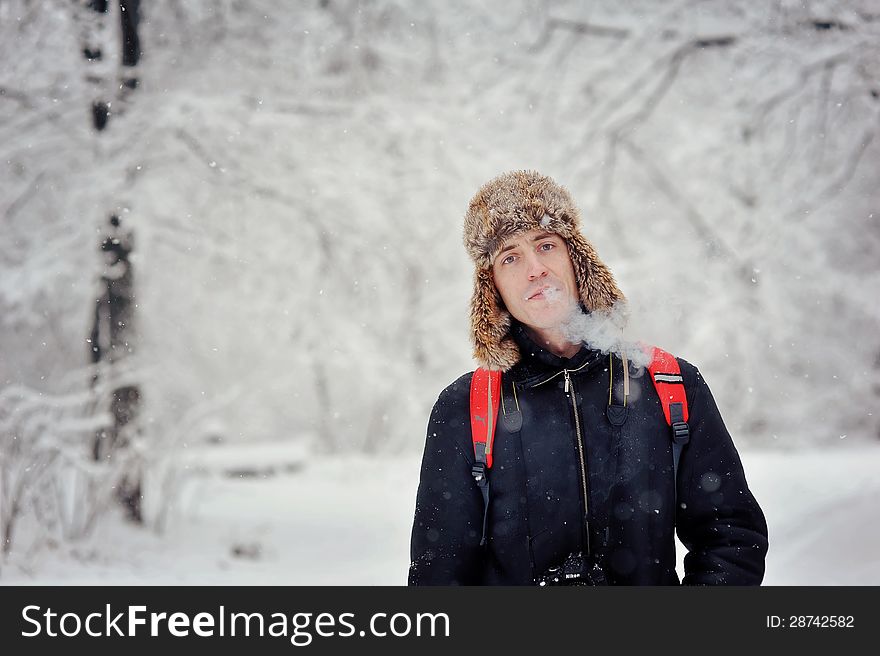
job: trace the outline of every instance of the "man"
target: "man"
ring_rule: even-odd
[[[465,218],[464,243],[476,266],[470,321],[475,358],[483,369],[501,370],[501,401],[488,476],[488,509],[472,471],[475,460],[470,401],[472,372],[461,377],[441,393],[429,421],[412,534],[409,582],[413,585],[584,584],[677,585],[674,531],[687,548],[682,584],[760,585],[768,543],[765,517],[746,484],[741,462],[707,385],[695,367],[678,358],[687,399],[689,438],[675,466],[671,431],[650,373],[644,351],[607,337],[620,331],[625,301],[612,275],[580,231],[580,215],[566,189],[536,172],[519,171],[504,174],[484,185],[472,199]]]

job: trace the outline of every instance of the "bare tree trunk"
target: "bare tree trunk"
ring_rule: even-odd
[[[103,294],[96,300],[96,308],[91,337],[91,358],[93,363],[105,365],[96,369],[94,384],[102,373],[115,385],[119,363],[133,354],[133,311],[136,306],[132,268],[130,257],[133,247],[132,234],[122,231],[118,216],[111,216],[110,228],[101,245],[107,259],[107,267],[101,281]],[[141,395],[138,385],[129,383],[115,386],[112,393],[111,410],[112,424],[96,432],[92,454],[97,462],[107,460],[131,445],[132,437],[138,433],[138,418]],[[118,485],[117,492],[131,519],[138,522],[142,522],[141,499],[141,473],[128,471]]]
[[[94,319],[91,334],[91,362],[102,365],[97,367],[93,385],[98,382],[98,376],[106,376],[113,387],[111,405],[112,423],[95,433],[92,455],[96,461],[104,461],[132,446],[132,437],[139,433],[137,420],[141,396],[139,385],[119,380],[119,362],[132,354],[134,338],[132,327],[134,318],[135,296],[131,258],[133,239],[131,232],[122,230],[118,215],[112,215],[100,248],[106,257],[106,268],[101,280],[101,292],[96,300]],[[120,24],[118,45],[114,44],[111,16],[112,4],[107,0],[81,0],[83,27],[83,53],[88,63],[87,79],[95,88],[92,104],[92,126],[97,134],[106,129],[111,116],[111,96],[117,101],[116,114],[123,110],[129,96],[137,86],[138,78],[135,70],[141,55],[138,31],[140,0],[118,0]],[[127,470],[117,487],[117,494],[131,519],[142,523],[141,488],[141,474]],[[119,66],[119,71],[114,73],[111,60]]]
[[[140,59],[140,42],[138,33],[140,0],[119,0],[120,9],[122,48],[121,59],[122,71],[120,77],[119,92],[120,100],[124,103],[130,94],[138,85],[138,78],[136,68]]]

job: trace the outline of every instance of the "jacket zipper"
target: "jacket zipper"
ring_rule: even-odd
[[[591,547],[589,518],[588,483],[582,437],[573,384],[570,374],[577,372],[591,364],[589,360],[580,366],[572,370],[564,369],[531,386],[536,387],[555,379],[559,374],[564,374],[565,380],[564,389],[567,394],[571,391],[571,402],[575,421],[578,452],[581,469],[582,490],[584,505],[584,531],[587,556],[592,556]]]
[[[576,396],[573,383],[567,369],[564,369],[565,381],[564,391],[570,394],[571,403],[575,421],[578,452],[582,477],[582,487],[584,506],[584,519],[586,548],[587,556],[591,555],[588,496],[587,479],[587,475],[584,454],[584,450],[578,412],[576,402]]]

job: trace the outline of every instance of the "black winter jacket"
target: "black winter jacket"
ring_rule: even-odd
[[[503,407],[508,413],[518,405],[522,415],[521,431],[510,431],[499,410],[490,480],[490,501],[487,546],[481,547],[483,500],[470,471],[474,460],[470,423],[470,373],[461,377],[441,393],[429,421],[412,533],[410,585],[527,585],[575,551],[590,552],[605,571],[609,583],[624,585],[677,585],[674,529],[687,549],[683,584],[759,585],[762,580],[768,543],[765,517],[747,485],[741,462],[706,383],[693,365],[679,359],[688,399],[690,440],[681,455],[675,504],[671,433],[648,371],[631,369],[626,421],[616,428],[608,418],[609,386],[609,356],[584,348],[570,359],[560,358],[533,343],[519,324],[512,329],[523,359],[502,377]],[[614,356],[614,403],[622,404],[622,362]],[[577,433],[580,428],[586,482],[584,486]]]

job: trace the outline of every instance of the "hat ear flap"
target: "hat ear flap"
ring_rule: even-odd
[[[492,370],[508,371],[520,358],[519,347],[508,333],[511,323],[511,315],[505,308],[495,285],[491,269],[478,267],[475,273],[474,292],[471,301],[470,321],[473,344],[473,355],[481,367]]]
[[[626,300],[617,286],[612,273],[599,258],[591,244],[576,231],[568,240],[568,248],[575,274],[582,302],[587,310],[591,311],[600,310],[610,310],[616,302]]]

